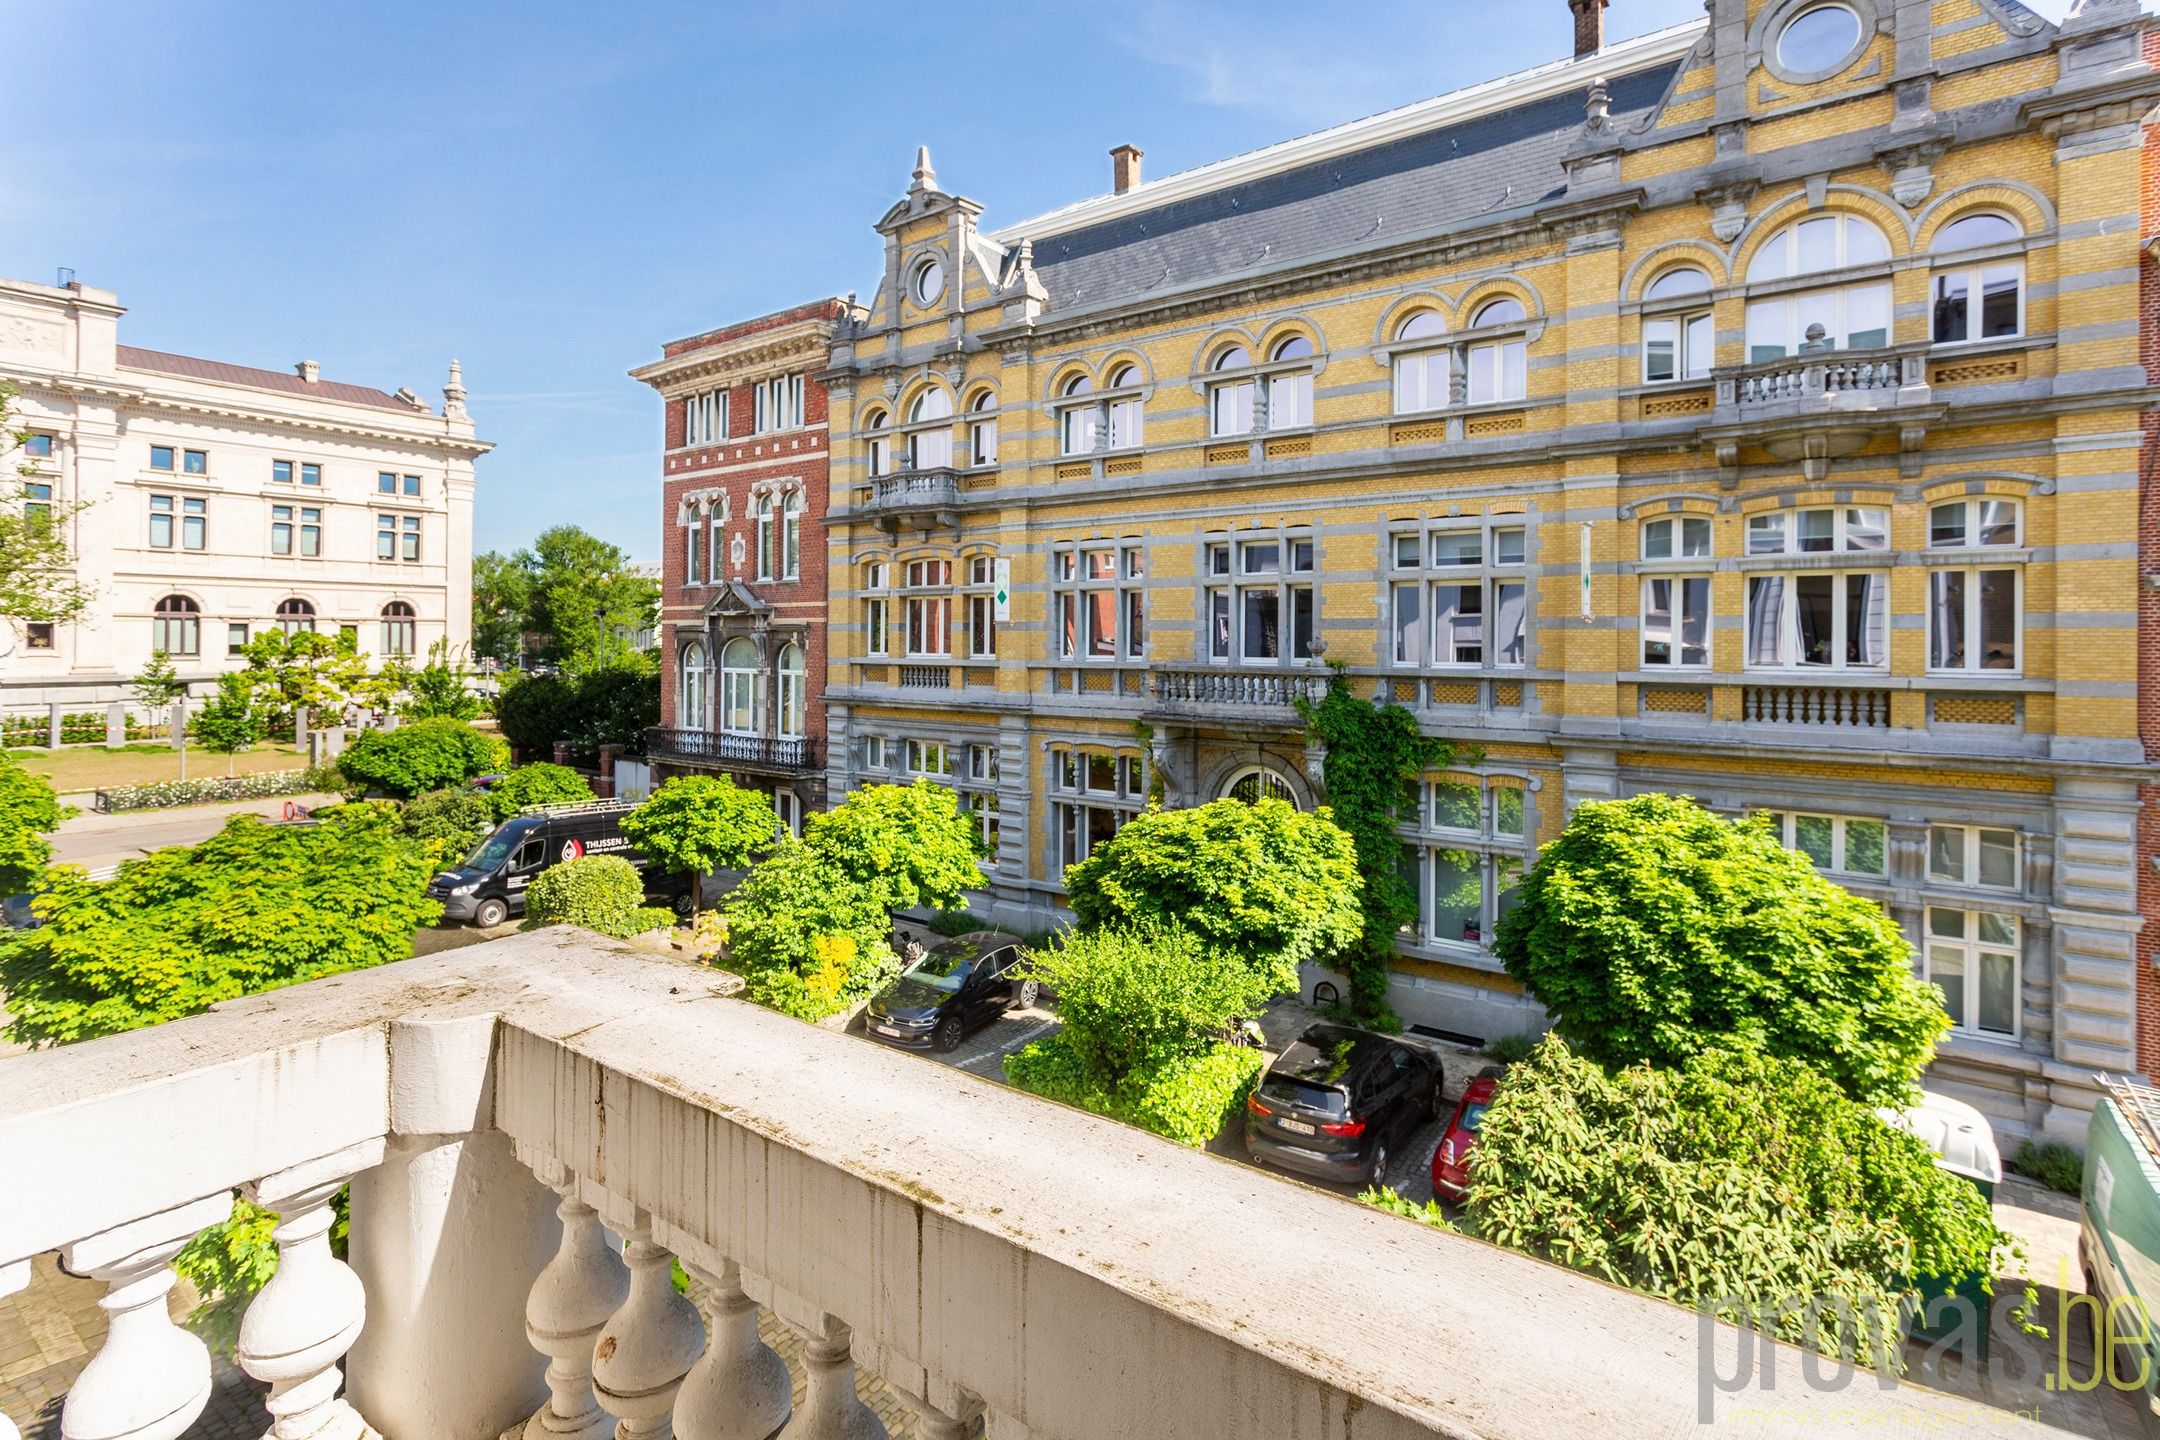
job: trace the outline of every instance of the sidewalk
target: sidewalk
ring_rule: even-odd
[[[99,815],[86,809],[63,823],[54,836],[55,860],[96,869],[143,855],[155,849],[196,843],[218,832],[233,815],[252,814],[273,818],[281,816],[289,802],[309,807],[339,803],[341,795],[311,794]]]

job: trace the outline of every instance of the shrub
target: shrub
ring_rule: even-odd
[[[1150,808],[1125,825],[1086,859],[1066,869],[1064,879],[1075,918],[1082,929],[1150,922],[1189,926],[1213,950],[1234,957],[1263,977],[1271,994],[1297,990],[1297,965],[1326,957],[1355,940],[1362,928],[1361,887],[1352,838],[1333,822],[1325,808],[1308,815],[1277,799],[1250,804],[1227,798],[1194,809],[1167,811]]]
[[[2082,1194],[2084,1159],[2075,1148],[2059,1142],[2037,1143],[2027,1140],[2022,1142],[2012,1161],[2012,1167],[2019,1173],[2050,1189],[2069,1195]]]
[[[494,782],[485,792],[485,803],[497,823],[508,820],[527,806],[593,800],[594,792],[583,776],[573,769],[551,763],[541,762],[516,767]]]
[[[348,785],[343,775],[335,769],[306,769],[122,786],[99,791],[98,809],[111,813],[229,801],[344,790]]]
[[[1237,1117],[1266,1061],[1257,1049],[1217,1042],[1199,1052],[1170,1055],[1130,1071],[1115,1086],[1104,1086],[1061,1033],[1029,1045],[1003,1060],[1004,1072],[1014,1087],[1143,1128],[1190,1147],[1203,1147]]]
[[[802,1019],[817,1019],[844,1010],[898,972],[899,962],[887,941],[887,914],[867,889],[803,842],[784,838],[773,854],[753,869],[723,904],[728,926],[729,966],[745,976],[747,998]]]
[[[1507,968],[1554,1015],[1555,1030],[1584,1056],[1610,1067],[1642,1062],[1675,1067],[1706,1048],[1745,1049],[1807,1062],[1831,1078],[1853,1098],[1877,1105],[1904,1105],[1949,1021],[1934,991],[1912,972],[1910,945],[1880,905],[1852,895],[1819,875],[1806,857],[1779,844],[1763,820],[1727,821],[1682,797],[1653,794],[1582,805],[1521,881],[1516,908],[1500,921],[1495,949]]]
[[[461,787],[428,791],[405,803],[400,813],[400,828],[406,837],[426,847],[437,870],[453,867],[470,853],[497,823],[489,797],[469,788]]]
[[[1524,1034],[1510,1034],[1497,1037],[1486,1043],[1480,1052],[1482,1056],[1504,1065],[1518,1063],[1528,1058],[1536,1050],[1538,1042],[1536,1037]]]
[[[403,799],[456,784],[505,767],[509,758],[500,740],[450,718],[416,721],[392,731],[370,731],[356,738],[338,758],[338,769],[355,788],[380,790]]]
[[[568,741],[575,753],[591,757],[604,743],[641,748],[644,730],[659,724],[659,676],[650,665],[637,661],[594,670],[576,678],[560,675],[527,677],[513,681],[497,700],[496,715],[502,734],[522,754],[549,754],[556,740]]]
[[[1448,1219],[1439,1203],[1429,1199],[1420,1204],[1403,1197],[1389,1186],[1365,1189],[1357,1198],[1363,1203],[1391,1214],[1419,1221],[1434,1228],[1454,1232],[1458,1227]]]
[[[1271,994],[1267,983],[1236,958],[1221,955],[1190,929],[1153,926],[1147,928],[1098,930],[1062,936],[1053,946],[1030,953],[1024,969],[1057,996],[1062,1039],[1098,1086],[1115,1089],[1130,1072],[1179,1056],[1201,1053],[1228,1034],[1237,1021],[1257,1014]]]
[[[982,886],[983,877],[977,861],[981,848],[974,820],[957,808],[952,790],[922,779],[911,785],[869,785],[850,792],[834,810],[807,818],[803,842],[865,889],[877,905],[889,912],[927,905],[943,909],[959,904],[965,891]]]
[[[927,923],[927,928],[936,934],[948,937],[956,937],[987,928],[971,911],[963,907],[958,909],[941,909],[934,913]]]
[[[570,740],[577,709],[577,688],[574,682],[556,674],[510,679],[496,700],[496,716],[500,733],[521,755],[550,754],[555,740]]]
[[[617,856],[591,856],[553,865],[536,876],[526,891],[526,929],[566,923],[610,936],[629,937],[673,922],[669,911],[644,906],[644,884],[637,867]]]
[[[703,877],[723,868],[732,869],[746,865],[754,853],[768,848],[779,828],[778,816],[768,798],[759,791],[739,787],[727,776],[684,776],[667,780],[650,798],[622,819],[622,833],[656,865],[689,879],[693,919],[702,907]]]
[[[1973,1185],[1938,1168],[1926,1144],[1887,1124],[1808,1065],[1751,1051],[1703,1051],[1682,1070],[1634,1066],[1609,1076],[1552,1035],[1525,1061],[1509,1069],[1483,1122],[1471,1166],[1465,1225],[1482,1238],[1797,1341],[1871,1365],[1901,1365],[1900,1306],[1922,1278],[1993,1280],[1998,1264],[2022,1253]],[[1856,1334],[1810,1333],[1800,1300],[1834,1302],[1857,1321]]]
[[[41,776],[0,755],[0,895],[13,895],[27,891],[51,859],[51,844],[46,838],[73,810],[61,804],[50,784]]]

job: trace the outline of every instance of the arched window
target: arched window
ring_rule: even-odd
[[[290,598],[280,603],[276,608],[276,618],[281,629],[285,634],[312,633],[316,628],[316,611],[312,604],[304,599]]]
[[[1394,405],[1397,414],[1413,414],[1441,409],[1450,402],[1451,351],[1444,343],[1447,332],[1444,320],[1433,310],[1420,310],[1407,317],[1397,328],[1393,339],[1397,345],[1433,342],[1425,348],[1397,352],[1392,356]]]
[[[199,654],[200,608],[197,603],[185,596],[174,594],[159,599],[153,611],[153,627],[152,648],[171,656],[193,657]]]
[[[1469,346],[1467,354],[1467,397],[1470,404],[1518,401],[1526,397],[1526,339],[1519,337],[1484,341]],[[1481,305],[1471,319],[1472,329],[1519,323],[1527,318],[1522,301],[1512,296],[1500,296]]]
[[[1144,444],[1143,399],[1137,395],[1129,395],[1108,401],[1108,449],[1134,448]],[[1107,377],[1105,387],[1109,391],[1131,390],[1142,384],[1143,376],[1138,366],[1126,361],[1113,367]]]
[[[863,426],[867,439],[868,474],[873,478],[890,473],[892,466],[892,438],[889,432],[889,414],[882,409],[871,412]]]
[[[1707,378],[1714,360],[1714,325],[1707,298],[1711,280],[1705,271],[1695,266],[1679,266],[1660,273],[1645,290],[1645,303],[1696,301],[1670,307],[1659,305],[1659,312],[1643,319],[1643,379],[1646,384]]]
[[[782,646],[778,661],[779,693],[779,733],[790,738],[806,735],[807,711],[807,671],[805,654],[800,646],[791,642]]]
[[[774,496],[768,492],[757,498],[754,506],[755,536],[757,559],[757,576],[761,581],[777,578],[775,543],[776,506]]]
[[[934,469],[950,467],[952,460],[952,431],[949,422],[952,415],[952,398],[941,388],[926,389],[913,403],[909,412],[909,423],[927,425],[931,428],[911,432],[908,439],[909,469]]]
[[[2000,257],[1942,264],[1932,276],[1932,335],[1934,343],[1945,345],[2022,334],[2024,269],[2022,257]],[[2021,240],[2021,227],[2001,214],[1985,212],[1963,215],[1939,229],[1930,248],[1940,256]]]
[[[806,499],[800,490],[789,490],[783,498],[782,503],[780,544],[781,548],[781,578],[792,580],[799,578],[802,526]]]
[[[387,655],[406,656],[414,654],[416,647],[416,613],[413,606],[403,601],[393,601],[386,604],[381,611],[381,651]]]
[[[1224,797],[1250,804],[1266,799],[1279,800],[1296,807],[1297,803],[1296,792],[1285,777],[1269,767],[1253,765],[1234,775],[1222,792]]]
[[[1891,343],[1891,288],[1887,279],[1872,279],[1750,300],[1745,317],[1749,363],[1774,361],[1815,349],[1880,349]],[[1772,235],[1751,260],[1747,274],[1749,284],[1835,272],[1888,261],[1890,252],[1883,233],[1866,220],[1850,215],[1824,215],[1805,218]]]
[[[1211,433],[1216,436],[1240,436],[1250,433],[1254,425],[1255,382],[1251,377],[1215,383],[1209,390]],[[1251,353],[1244,345],[1234,344],[1223,347],[1213,358],[1209,369],[1216,372],[1246,369],[1253,364]]]
[[[1085,373],[1070,376],[1060,387],[1060,451],[1067,456],[1091,453],[1096,449],[1099,436],[1100,406],[1093,400],[1093,382]]]
[[[709,727],[710,669],[708,652],[702,642],[693,640],[682,651],[676,722],[680,728],[702,730]]]
[[[997,397],[994,391],[986,388],[977,394],[970,405],[969,440],[970,452],[969,461],[972,466],[990,466],[998,463],[998,442]]]
[[[760,680],[756,647],[750,640],[739,637],[727,642],[721,652],[719,729],[727,733],[753,735],[759,733],[759,700]]]
[[[1269,376],[1267,427],[1272,430],[1305,427],[1313,423],[1312,409],[1313,371],[1308,367]],[[1299,333],[1281,339],[1270,352],[1270,363],[1310,361],[1316,353],[1310,339]]]

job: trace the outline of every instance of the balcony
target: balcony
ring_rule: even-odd
[[[1800,462],[1809,481],[1821,482],[1832,460],[1860,452],[1877,432],[1897,431],[1903,456],[1916,465],[1927,426],[1942,413],[1927,379],[1928,346],[1921,344],[1858,351],[1806,350],[1796,356],[1713,371],[1715,402],[1700,433],[1718,448],[1721,463],[1734,464],[1741,444],[1759,444],[1777,459]]]
[[[890,535],[907,526],[925,531],[956,526],[961,487],[959,472],[947,467],[900,472],[871,478],[865,511],[876,526]]]
[[[645,730],[645,752],[652,760],[772,774],[793,775],[821,769],[817,742],[811,738],[737,734],[698,729],[656,728]]]
[[[1406,1440],[1417,1437],[1677,1434],[1731,1420],[1752,1435],[2031,1431],[1922,1388],[1804,1384],[1796,1351],[1752,1341],[1749,1352],[1784,1375],[1775,1407],[1708,1382],[1735,1373],[1740,1335],[1680,1309],[1493,1247],[1381,1214],[1116,1124],[729,999],[734,978],[558,928],[268,992],[157,1028],[0,1062],[0,1284],[25,1282],[30,1258],[57,1249],[67,1269],[103,1282],[109,1327],[66,1399],[60,1430],[70,1440],[176,1440],[202,1412],[212,1381],[204,1346],[166,1318],[173,1255],[241,1189],[277,1213],[281,1266],[242,1322],[239,1361],[269,1386],[278,1440],[497,1440],[665,1440],[883,1440],[885,1426],[855,1398],[858,1369],[879,1376],[915,1410],[925,1440],[1078,1440],[1145,1435],[1171,1440]],[[798,1405],[781,1359],[758,1336],[761,1310],[800,1337],[808,1388]],[[348,1258],[331,1253],[332,1199],[350,1183]],[[679,1258],[703,1311],[669,1284]]]
[[[1154,713],[1181,718],[1209,715],[1221,718],[1300,725],[1294,706],[1300,698],[1317,703],[1327,693],[1328,673],[1318,669],[1184,667],[1153,671]]]

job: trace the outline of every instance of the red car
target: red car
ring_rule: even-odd
[[[1498,1066],[1487,1066],[1467,1084],[1432,1160],[1431,1177],[1434,1193],[1439,1198],[1458,1203],[1466,1198],[1469,1159],[1477,1143],[1477,1133],[1494,1095],[1501,1072]]]

